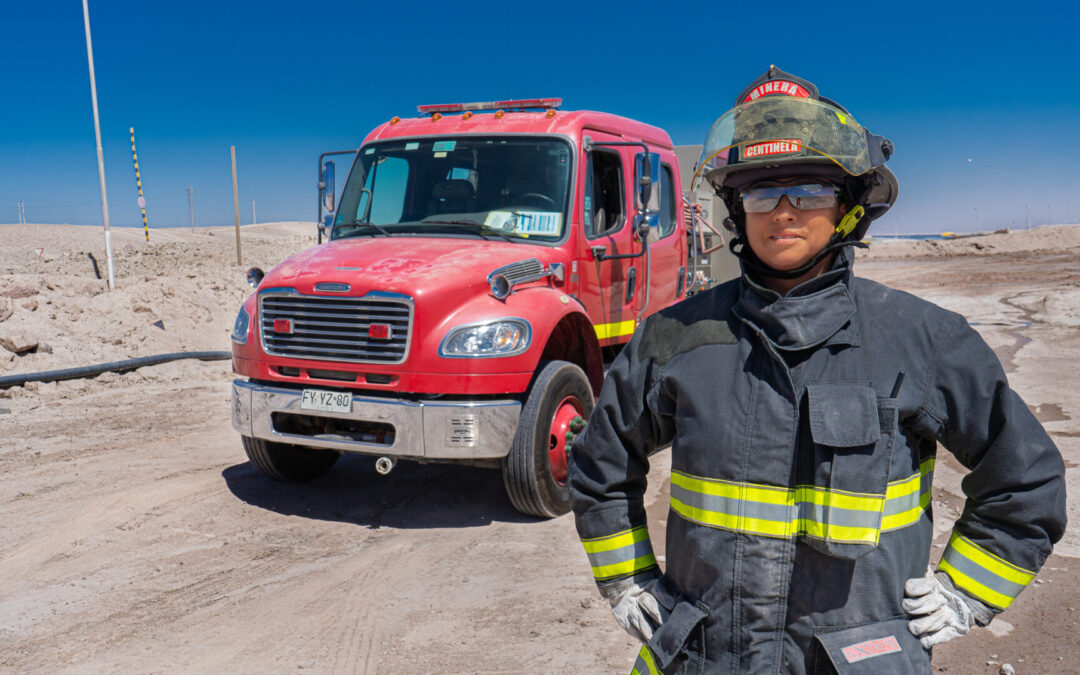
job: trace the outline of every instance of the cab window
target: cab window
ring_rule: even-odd
[[[587,161],[583,220],[587,237],[593,238],[619,230],[625,222],[622,165],[620,157],[617,153],[606,151],[594,151],[589,153]]]
[[[663,238],[674,232],[676,225],[676,200],[673,183],[673,173],[669,165],[661,164],[661,192],[660,207],[658,215],[658,238]]]

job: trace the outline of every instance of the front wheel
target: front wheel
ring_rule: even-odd
[[[339,458],[341,453],[331,450],[317,449],[269,441],[257,438],[241,436],[243,447],[251,463],[264,475],[277,480],[291,482],[304,482],[324,475]]]
[[[587,419],[593,410],[594,402],[591,386],[587,377],[580,367],[567,361],[553,361],[543,364],[529,391],[509,453],[503,461],[502,473],[507,494],[514,507],[523,513],[548,518],[559,516],[570,510],[570,498],[567,484],[568,464],[566,437],[572,419],[579,416]]]

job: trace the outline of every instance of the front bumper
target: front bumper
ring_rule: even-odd
[[[515,432],[522,404],[515,400],[453,401],[414,401],[353,395],[351,413],[338,413],[301,409],[302,391],[257,384],[244,380],[234,380],[232,388],[232,425],[242,435],[278,442],[373,455],[448,460],[497,459],[506,456]]]

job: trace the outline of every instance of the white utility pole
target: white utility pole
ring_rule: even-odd
[[[239,226],[239,213],[237,183],[236,162],[235,146],[233,144],[230,148],[232,167],[232,178],[234,198],[235,232],[236,236],[237,266],[242,265],[241,246],[241,242]]]
[[[256,217],[255,200],[252,200],[252,225],[256,224]]]
[[[86,0],[82,0],[91,90],[96,143],[105,238],[108,273],[108,287],[111,291],[114,287],[114,274],[108,206],[107,201],[106,184],[97,97],[88,5]]]
[[[187,185],[187,192],[189,209],[190,227],[193,232],[195,225],[195,217],[193,203],[193,192],[191,184]]]

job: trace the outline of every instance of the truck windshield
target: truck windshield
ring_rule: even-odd
[[[398,234],[426,234],[479,236],[527,241],[554,241],[562,238],[568,211],[571,146],[562,139],[513,136],[443,136],[430,138],[393,140],[369,144],[360,150],[340,199],[330,239],[364,236],[392,236]]]

